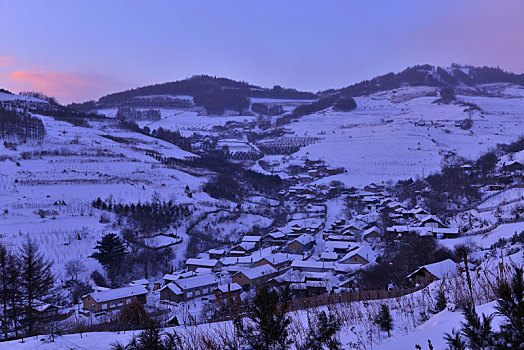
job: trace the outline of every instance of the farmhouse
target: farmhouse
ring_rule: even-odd
[[[170,282],[164,286],[160,289],[160,300],[166,300],[174,302],[179,302],[183,301],[184,294],[182,290],[174,283]]]
[[[323,272],[334,271],[335,267],[333,262],[313,261],[308,261],[296,260],[292,262],[291,267],[293,270],[305,272]]]
[[[144,304],[146,303],[146,295],[148,294],[148,290],[143,285],[134,285],[136,286],[131,286],[114,289],[112,289],[105,291],[93,292],[87,295],[82,298],[83,309],[96,312],[105,310],[109,310],[121,307],[126,304],[130,304],[134,299]]]
[[[313,246],[315,241],[314,237],[308,234],[304,234],[290,242],[287,247],[287,251],[291,253],[296,253],[301,254],[308,250],[310,250]]]
[[[284,253],[277,253],[270,255],[261,259],[255,263],[255,266],[261,266],[267,264],[271,265],[273,267],[278,270],[282,269],[291,265],[291,262],[296,259],[300,259],[299,255],[288,254]]]
[[[423,227],[443,228],[448,227],[442,223],[436,216],[432,215],[428,215],[426,216],[420,220],[420,222],[418,226]]]
[[[447,259],[436,263],[425,265],[420,267],[415,271],[405,278],[410,279],[415,283],[428,284],[436,280],[440,280],[447,277],[452,277],[458,273],[458,269],[457,265],[452,259]]]
[[[373,242],[380,239],[381,235],[380,229],[376,226],[373,226],[366,230],[362,233],[362,239],[367,242]]]
[[[359,264],[364,265],[370,262],[374,261],[375,254],[369,246],[365,245],[355,250],[351,251],[344,256],[338,263],[345,264]]]
[[[251,288],[266,282],[271,278],[278,275],[278,271],[272,266],[268,264],[265,264],[260,266],[245,270],[239,272],[232,277],[232,282],[240,285],[244,288]]]
[[[188,270],[193,271],[194,271],[198,268],[202,268],[211,269],[215,271],[220,269],[222,265],[220,261],[215,259],[207,259],[193,258],[188,258],[185,264]]]
[[[206,274],[197,276],[185,278],[180,278],[173,282],[166,285],[167,288],[161,291],[161,300],[181,301],[185,301],[193,299],[197,297],[208,295],[212,293],[219,283],[219,279],[213,274]],[[175,286],[170,286],[171,283]]]

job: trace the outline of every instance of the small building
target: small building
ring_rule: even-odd
[[[320,260],[323,261],[328,261],[332,262],[338,260],[339,258],[339,254],[333,251],[324,251],[320,256]]]
[[[163,286],[160,290],[160,300],[165,300],[175,302],[180,302],[184,300],[184,293],[175,283],[171,282]]]
[[[308,234],[303,234],[289,243],[287,247],[287,251],[291,253],[294,253],[301,254],[309,250],[313,247],[315,242],[315,238],[312,236]]]
[[[432,215],[428,215],[426,216],[420,220],[420,222],[418,226],[423,227],[442,228],[446,228],[447,226],[442,223],[436,216]]]
[[[237,283],[226,283],[228,284],[223,284],[218,286],[215,291],[218,294],[224,296],[239,296],[242,292],[242,286],[241,286]]]
[[[336,270],[333,262],[315,261],[310,261],[296,260],[291,263],[291,268],[296,271],[309,272],[327,272]]]
[[[129,286],[141,285],[145,287],[149,292],[150,290],[150,281],[146,279],[140,279],[138,280],[134,280],[129,283]]]
[[[359,264],[364,265],[369,263],[375,260],[375,252],[367,245],[363,245],[357,249],[349,252],[338,262],[344,264]]]
[[[244,288],[252,288],[262,284],[268,281],[269,279],[274,277],[279,274],[277,270],[272,266],[268,264],[264,264],[253,268],[244,270],[239,272],[232,277],[232,282],[238,284]]]
[[[204,268],[211,269],[214,271],[216,271],[220,269],[222,265],[220,261],[215,259],[188,258],[185,264],[188,270],[193,271],[194,271],[198,268]]]
[[[370,243],[373,242],[380,240],[381,236],[381,234],[380,229],[376,226],[372,226],[374,227],[369,228],[362,233],[362,240],[363,240]]]
[[[248,235],[247,235],[242,238],[242,242],[254,243],[255,245],[255,249],[259,247],[261,242],[262,236]]]
[[[216,288],[219,284],[219,279],[213,274],[206,274],[192,277],[178,279],[172,283],[176,285],[180,290],[184,294],[180,297],[180,301],[184,301],[191,300],[195,298],[208,295],[212,293]],[[164,295],[177,295],[178,291],[175,287],[171,287],[169,291],[164,292]],[[161,301],[162,299],[162,295],[161,293]]]
[[[434,281],[455,276],[458,272],[458,266],[452,259],[447,259],[439,262],[426,265],[420,267],[415,271],[407,276],[406,278],[411,280],[415,283],[428,284]]]
[[[208,252],[209,258],[212,259],[216,259],[216,260],[220,259],[225,256],[226,252],[224,249],[210,249]]]
[[[276,269],[279,270],[290,266],[293,260],[302,258],[300,256],[284,253],[276,253],[265,257],[259,260],[255,264],[255,266],[261,266],[266,264],[270,265]]]
[[[275,245],[280,246],[284,245],[287,239],[287,235],[279,231],[276,230],[271,232],[264,236],[263,240],[265,244],[271,245]]]
[[[82,297],[83,309],[96,312],[115,309],[131,303],[132,301],[137,300],[145,305],[148,291],[143,285],[136,285],[134,286],[129,286],[105,291],[93,292]]]
[[[524,165],[517,161],[510,161],[512,162],[505,163],[502,168],[503,171],[510,172],[514,172],[523,171],[524,169]]]
[[[232,248],[230,252],[230,254],[233,252],[242,252],[243,255],[252,252],[256,249],[258,244],[254,242],[242,242]]]

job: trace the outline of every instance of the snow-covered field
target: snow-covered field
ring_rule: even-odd
[[[425,87],[397,89],[395,93],[389,91],[355,99],[358,106],[356,110],[346,113],[329,110],[302,117],[289,126],[296,136],[309,136],[322,138],[322,140],[303,148],[292,156],[297,157],[305,156],[310,159],[324,159],[328,165],[347,168],[347,173],[333,176],[332,180],[338,180],[354,186],[363,185],[373,182],[383,182],[429,174],[439,169],[443,154],[452,151],[463,157],[474,159],[499,143],[509,143],[524,134],[524,100],[521,95],[524,89],[512,87],[510,92],[514,95],[504,98],[457,96],[460,100],[476,103],[483,111],[464,112],[465,107],[454,105],[441,105],[431,103],[436,99],[437,89]],[[466,130],[456,127],[454,123],[470,117],[473,121],[473,128]]]

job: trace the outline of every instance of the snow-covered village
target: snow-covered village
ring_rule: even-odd
[[[518,1],[453,4],[455,16],[442,3],[419,4],[412,13],[431,13],[435,17],[404,24],[411,1],[378,4],[304,2],[303,18],[286,17],[297,9],[298,3],[267,4],[158,2],[155,9],[140,3],[78,3],[55,0],[48,3],[0,1],[0,27],[9,37],[0,48],[0,349],[104,349],[111,350],[298,349],[425,349],[434,350],[522,349],[524,339],[524,73],[518,52],[523,42],[499,42],[488,38],[505,33],[524,38],[519,18],[524,8]],[[410,42],[413,33],[431,38],[440,55]],[[280,25],[286,34],[270,29],[260,32],[260,20]],[[480,19],[504,22],[503,30],[485,27]],[[359,40],[352,36],[357,25],[370,28]],[[216,44],[238,53],[238,57],[211,50]],[[310,27],[314,14],[323,17],[324,28]],[[469,22],[471,28],[458,25],[444,14]],[[199,18],[205,23],[197,30],[185,27]],[[341,47],[325,48],[345,41],[360,53]],[[96,31],[83,22],[95,14]],[[248,48],[239,44],[248,38],[258,39]],[[391,45],[402,45],[409,54],[399,54]],[[456,42],[448,42],[451,31],[464,41]],[[312,53],[317,50],[328,50],[334,57]],[[146,20],[141,30],[131,18]],[[317,42],[316,35],[331,37],[324,43]],[[40,40],[50,47],[30,46]],[[429,23],[439,29],[428,33]],[[498,57],[485,54],[497,49]]]

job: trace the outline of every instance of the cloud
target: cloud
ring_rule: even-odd
[[[9,74],[8,79],[16,90],[32,90],[44,93],[44,94],[55,97],[62,102],[82,101],[97,98],[111,90],[116,89],[119,84],[109,78],[96,75],[51,71],[17,71]]]
[[[0,56],[0,68],[5,68],[9,67],[14,63],[15,59],[15,57],[9,56]]]

